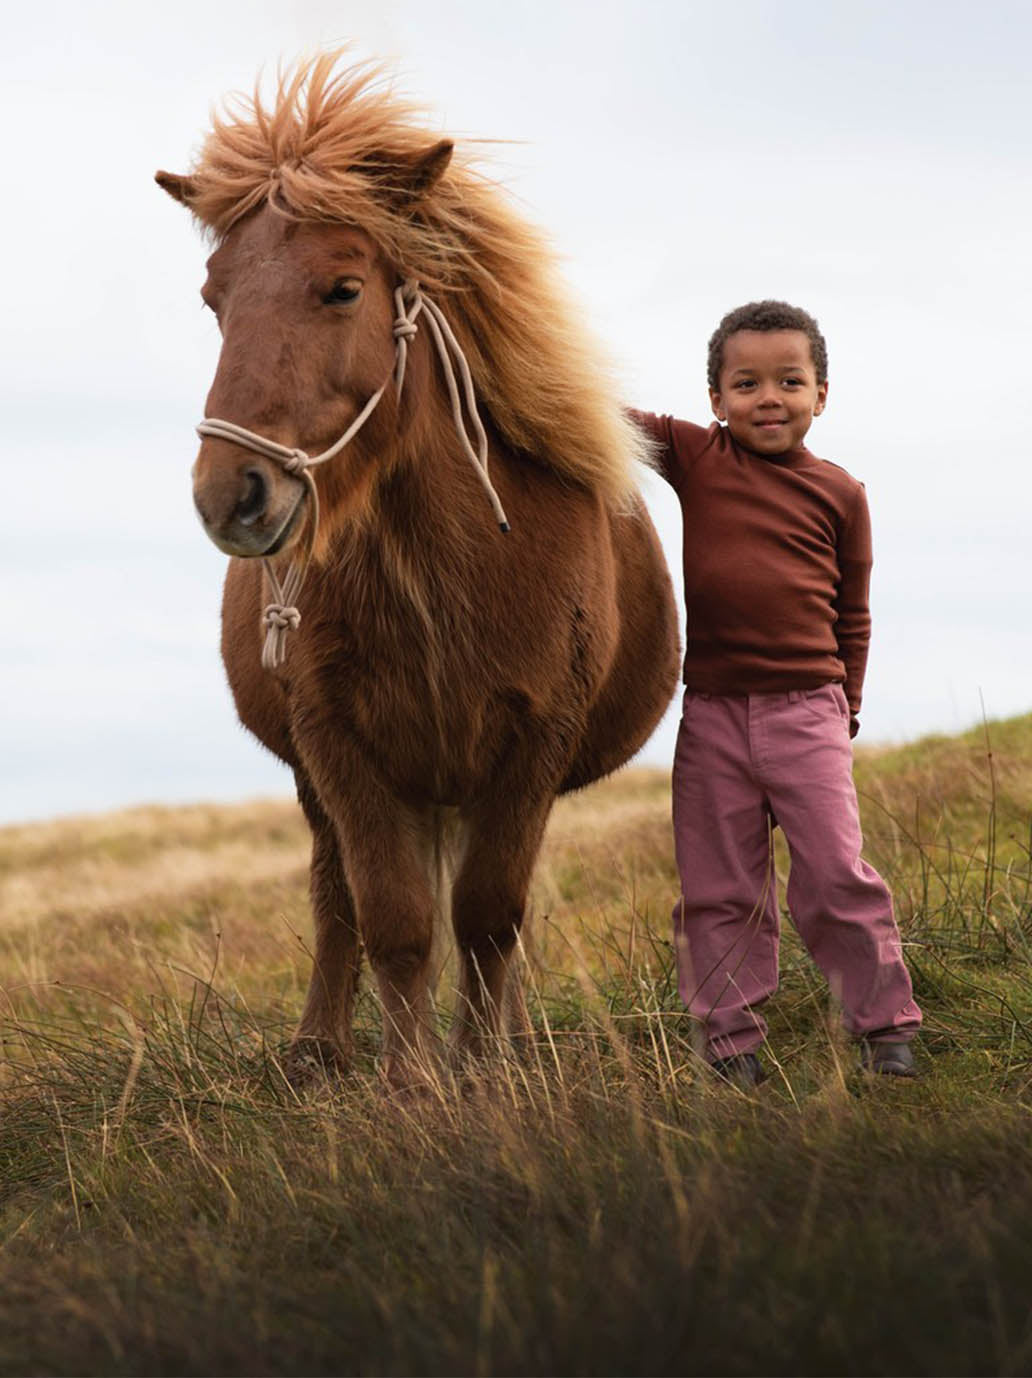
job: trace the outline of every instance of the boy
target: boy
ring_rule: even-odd
[[[915,1075],[910,1043],[921,1023],[885,883],[859,855],[862,846],[849,740],[856,734],[869,639],[870,524],[863,487],[842,469],[809,453],[802,442],[828,398],[826,341],[812,316],[785,303],[764,300],[726,314],[709,342],[709,391],[716,422],[707,429],[665,416],[633,413],[658,444],[662,471],[677,493],[682,507],[687,621],[684,705],[673,769],[674,842],[683,895],[674,910],[680,993],[705,1033],[707,1059],[718,1075],[748,1089],[766,1077],[757,1053],[767,1031],[759,1008],[777,987],[778,916],[770,829],[781,825],[792,859],[786,899],[794,924],[840,1002],[847,1031],[859,1041],[867,1070],[897,1076]]]

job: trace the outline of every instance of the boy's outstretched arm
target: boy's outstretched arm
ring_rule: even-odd
[[[631,421],[646,433],[652,442],[652,451],[658,471],[670,482],[676,486],[676,477],[677,467],[674,453],[672,429],[672,418],[629,408],[625,408],[626,415]]]
[[[626,416],[648,434],[653,443],[658,472],[679,492],[687,471],[697,456],[711,440],[711,432],[705,428],[667,415],[660,415],[627,408]]]

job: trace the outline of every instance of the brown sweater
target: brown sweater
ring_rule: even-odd
[[[839,466],[818,458],[803,447],[770,458],[745,449],[717,422],[707,428],[666,416],[631,412],[658,444],[661,470],[679,496],[683,520],[683,557],[687,625],[684,682],[695,691],[732,695],[814,688],[829,682],[843,683],[854,722],[859,714],[870,632],[868,593],[872,559],[869,515],[863,486]]]

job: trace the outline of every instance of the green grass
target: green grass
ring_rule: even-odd
[[[19,917],[0,929],[0,1373],[536,1373],[1026,1373],[1032,1370],[1032,863],[1032,716],[988,726],[966,736],[859,754],[857,769],[869,856],[893,886],[906,951],[926,1020],[916,1084],[865,1080],[827,1010],[827,991],[791,931],[785,931],[782,989],[769,1007],[771,1080],[752,1097],[715,1087],[702,1072],[676,994],[668,924],[675,889],[663,775],[628,774],[559,808],[536,880],[527,980],[535,1037],[486,1071],[414,1100],[387,1096],[377,1078],[378,1012],[367,990],[359,1002],[359,1058],[349,1079],[299,1096],[284,1080],[280,1058],[308,978],[303,826],[289,805],[194,811],[149,812],[0,832],[3,894]],[[280,854],[283,874],[243,882],[240,848]]]

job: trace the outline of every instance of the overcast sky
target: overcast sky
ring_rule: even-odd
[[[188,216],[152,184],[154,169],[187,170],[215,99],[301,52],[351,39],[359,56],[385,57],[449,135],[513,140],[490,154],[511,192],[552,235],[593,329],[619,360],[628,403],[706,421],[705,341],[722,313],[745,300],[775,295],[817,314],[830,344],[830,398],[807,443],[866,482],[875,527],[874,632],[861,740],[900,740],[977,721],[1032,708],[1029,534],[1032,447],[1029,96],[1032,8],[1024,3],[696,3],[504,2],[185,0],[170,6],[56,1],[9,19],[0,64],[5,141],[4,286],[0,387],[3,409],[3,712],[0,716],[0,821],[157,800],[225,798],[290,790],[290,778],[236,727],[217,655],[222,556],[206,541],[192,512],[188,469],[219,342],[213,319],[198,306],[205,249]],[[676,502],[656,481],[648,492],[675,574],[680,561]],[[670,716],[645,757],[666,764],[675,730]]]

